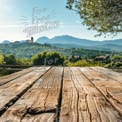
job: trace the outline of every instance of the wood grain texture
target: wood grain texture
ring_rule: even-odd
[[[121,73],[113,72],[112,70],[100,67],[42,67],[32,67],[16,73],[0,78],[0,122],[122,122],[122,77]]]
[[[117,110],[114,109],[112,105],[108,102],[104,96],[91,82],[78,68],[66,68],[64,71],[64,80],[63,95],[62,99],[61,114],[60,119],[64,122],[72,122],[70,121],[77,122],[111,122],[113,121],[117,122],[121,120],[122,118]]]
[[[33,85],[36,81],[37,80],[50,68],[48,67],[44,68],[38,68],[29,73],[28,72],[25,76],[24,74],[23,76],[16,79],[1,86],[0,87],[0,112],[3,111],[9,107],[7,106],[12,106],[10,105],[14,103],[14,101],[15,101],[31,87],[31,85]]]
[[[46,121],[53,122],[55,118],[54,118],[55,116],[58,103],[59,94],[60,90],[62,74],[63,70],[63,68],[55,68],[57,67],[50,69],[50,71],[49,71],[42,76],[26,93],[25,95],[24,95],[9,109],[8,110],[1,118],[1,120],[7,121],[8,119],[11,121],[19,122],[20,121],[24,122],[28,121],[30,122],[37,121],[44,122]],[[16,114],[19,113],[21,114]]]
[[[32,68],[25,69],[21,71],[14,73],[13,74],[1,77],[0,78],[0,86],[9,82],[22,76],[36,69],[38,67],[30,67]]]
[[[118,110],[121,115],[122,115],[122,84],[119,82],[115,80],[114,79],[107,76],[97,71],[97,72],[94,70],[90,68],[80,68],[80,69],[84,74],[94,85],[105,97],[112,105],[116,110]]]
[[[62,98],[61,112],[60,117],[61,122],[77,122],[77,118],[78,114],[77,110],[78,108],[78,94],[77,90],[74,85],[72,78],[72,73],[70,69],[71,68],[65,68],[64,71],[63,83]]]
[[[115,80],[121,83],[122,85],[122,73],[113,71],[112,69],[109,69],[101,67],[93,67],[92,69],[97,71]]]

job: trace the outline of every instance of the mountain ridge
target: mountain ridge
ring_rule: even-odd
[[[99,41],[95,41],[86,39],[82,39],[75,37],[73,37],[68,35],[65,35],[61,36],[57,36],[50,39],[49,38],[41,37],[39,38],[34,42],[42,44],[46,43],[53,44],[73,44],[83,46],[91,46],[98,45],[109,44],[113,44],[122,45],[122,39],[109,40]]]
[[[41,37],[40,37],[33,43],[45,44],[49,44],[56,47],[65,48],[77,48],[92,49],[109,50],[122,51],[122,39],[109,40],[99,41],[95,41],[86,39],[82,39],[75,37],[67,35],[64,35],[60,36],[56,36],[52,38],[49,38],[45,36]],[[26,42],[26,40],[22,40],[13,42],[11,42],[7,40],[4,41],[0,44],[8,44],[13,43],[13,44],[17,42],[18,43],[22,43]]]

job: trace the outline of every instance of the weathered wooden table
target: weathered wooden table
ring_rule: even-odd
[[[6,76],[0,78],[0,122],[122,122],[122,73],[113,72],[112,70],[99,67],[88,67],[84,68],[78,67],[32,67],[22,71]]]

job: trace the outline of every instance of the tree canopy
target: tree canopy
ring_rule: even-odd
[[[0,54],[0,65],[1,65],[5,64],[4,57],[4,55],[2,54]]]
[[[6,55],[4,59],[6,64],[9,65],[15,65],[16,63],[16,59],[14,55],[10,54],[11,55]]]
[[[44,52],[46,51],[42,52],[33,56],[32,59],[32,64],[35,65],[63,65],[64,62],[66,57],[62,54],[57,52]]]
[[[121,32],[122,32],[122,0],[67,0],[67,6],[66,6],[68,9],[75,10],[80,16],[83,21],[81,22],[85,25],[88,26],[88,29],[96,30],[97,31],[99,36],[103,34],[110,34],[115,35]]]

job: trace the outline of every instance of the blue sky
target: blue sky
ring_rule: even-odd
[[[57,24],[55,28],[47,29],[44,31],[38,31],[38,32],[33,30],[34,31],[32,35],[33,36],[35,40],[40,37],[45,36],[51,38],[55,36],[64,35],[69,35],[80,38],[85,39],[98,40],[105,40],[118,39],[122,38],[122,34],[120,34],[117,36],[113,38],[111,37],[104,38],[103,36],[101,37],[94,37],[95,33],[96,35],[98,33],[95,31],[88,31],[86,26],[83,26],[81,23],[82,20],[80,19],[78,14],[65,8],[66,4],[66,0],[0,0],[0,42],[2,42],[4,40],[16,41],[17,40],[24,40],[29,38],[31,37],[27,37],[27,33],[26,33],[22,31],[27,30],[28,27],[31,27],[31,32],[35,23],[36,24],[37,24],[37,20],[39,21],[38,23],[38,27],[43,26],[44,26],[47,21],[47,16],[50,23],[52,25],[56,23],[54,22],[58,22],[58,27]],[[27,24],[29,25],[25,25],[25,23]],[[33,19],[34,21],[31,20]]]

